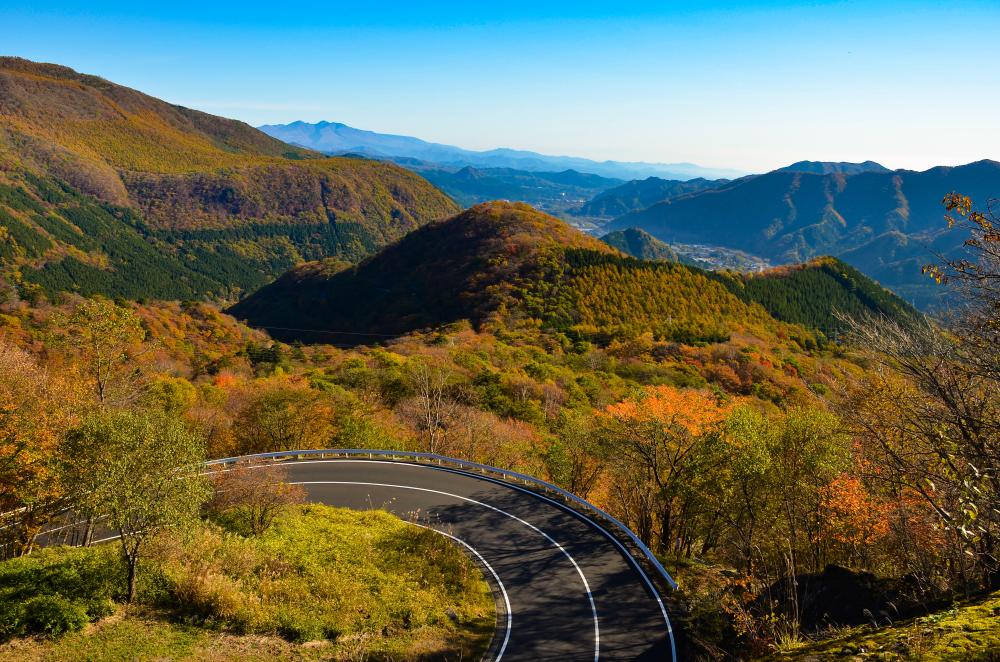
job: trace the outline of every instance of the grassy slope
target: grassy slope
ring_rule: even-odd
[[[254,289],[298,262],[336,255],[356,261],[425,222],[457,211],[453,202],[419,176],[388,163],[329,158],[276,141],[246,124],[171,105],[130,89],[62,67],[0,57],[0,183],[8,193],[0,203],[0,234],[12,239],[10,255],[0,255],[0,264],[27,269],[27,278],[52,291],[79,285],[82,292],[92,292],[102,273],[118,270],[123,285],[110,276],[104,293],[137,297],[126,285],[143,270],[163,268],[170,272],[156,281],[179,284],[168,295],[176,298],[231,288]],[[100,208],[122,221],[109,238],[105,229],[83,226],[69,215],[75,207]]]
[[[1000,660],[1000,591],[991,595],[958,604],[951,609],[875,630],[869,627],[854,628],[833,638],[804,646],[781,655],[778,659],[804,660],[853,659],[893,660],[990,661]]]
[[[163,538],[147,564],[139,618],[121,620],[120,614],[58,639],[19,639],[0,647],[3,659],[79,659],[112,660],[130,656],[182,659],[275,659],[285,657],[352,659],[363,654],[370,659],[472,659],[486,647],[494,630],[493,599],[478,570],[454,545],[436,534],[411,526],[384,512],[361,513],[314,505],[284,514],[261,539],[245,538],[207,527],[186,538]],[[0,565],[0,595],[8,606],[57,591],[82,606],[121,589],[114,581],[121,576],[116,546],[102,546],[88,550],[52,549]],[[13,621],[7,606],[0,622],[1,632]]]

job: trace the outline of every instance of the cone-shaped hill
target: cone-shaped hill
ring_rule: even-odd
[[[519,323],[535,324],[572,337],[600,342],[650,332],[659,338],[688,342],[714,342],[743,331],[769,337],[786,324],[773,318],[753,297],[760,288],[734,276],[712,274],[682,264],[636,260],[526,205],[496,202],[479,205],[449,219],[425,225],[355,267],[325,261],[299,266],[233,307],[230,312],[281,339],[349,344],[373,343],[406,333],[469,318],[476,326],[493,321],[507,325]],[[784,279],[785,297],[796,288]],[[792,308],[785,321],[798,322]]]
[[[426,180],[396,165],[360,159],[331,158],[283,143],[246,124],[164,102],[140,92],[60,66],[0,56],[0,260],[0,270],[17,270],[25,281],[51,293],[64,290],[129,297],[182,298],[253,290],[301,261],[336,256],[357,261],[422,224],[457,212],[458,206]]]
[[[656,260],[681,261],[679,256],[668,244],[657,239],[648,233],[638,228],[630,228],[606,234],[602,237],[601,241],[631,256],[644,260]]]

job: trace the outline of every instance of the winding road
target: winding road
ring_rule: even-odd
[[[484,659],[505,662],[632,660],[677,660],[674,638],[667,611],[645,568],[605,526],[554,499],[500,478],[428,462],[350,457],[306,456],[293,452],[254,456],[281,455],[287,481],[305,486],[309,501],[361,510],[384,509],[418,525],[436,530],[464,546],[481,567],[493,590],[498,616],[495,637]],[[81,544],[85,526],[78,521],[44,531],[38,538],[37,544]],[[98,526],[94,542],[113,539],[115,533]],[[239,457],[207,463],[225,465]],[[518,475],[492,470],[509,477]]]
[[[510,662],[549,660],[590,662],[597,660],[672,660],[674,652],[668,616],[648,577],[622,546],[597,524],[553,500],[502,481],[443,467],[384,460],[322,459],[282,463],[289,481],[306,487],[310,500],[353,509],[382,509],[446,534],[465,545],[484,567],[498,602],[498,630],[488,658]]]

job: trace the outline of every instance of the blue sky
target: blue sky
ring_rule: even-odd
[[[891,167],[919,168],[1000,157],[1000,1],[986,2],[793,2],[789,1],[707,2],[478,2],[226,3],[54,3],[7,0],[0,7],[3,53],[59,63],[136,88],[164,99],[255,124],[327,119],[377,131],[407,134],[478,150],[501,146],[603,159],[679,162],[761,171],[800,159],[877,160]]]

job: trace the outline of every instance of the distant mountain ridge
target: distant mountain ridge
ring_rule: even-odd
[[[291,144],[330,154],[352,152],[380,158],[408,157],[452,167],[510,168],[528,171],[561,171],[570,169],[605,177],[625,180],[653,176],[682,180],[704,177],[713,179],[738,177],[746,173],[730,169],[708,168],[689,163],[663,164],[659,163],[600,161],[568,156],[549,156],[530,151],[501,148],[484,151],[467,150],[454,146],[428,142],[414,137],[378,133],[354,128],[341,123],[324,121],[312,124],[300,121],[287,124],[263,125],[258,129],[271,136]]]
[[[964,238],[947,231],[941,199],[951,191],[960,191],[982,204],[1000,194],[1000,162],[985,160],[961,166],[933,168],[923,172],[870,170],[853,174],[838,173],[818,174],[784,170],[739,179],[720,187],[676,197],[620,217],[605,227],[610,230],[638,227],[664,241],[725,246],[763,257],[773,263],[793,263],[828,254],[840,257],[906,298],[924,307],[935,305],[941,290],[921,273],[921,266],[935,259],[934,253],[959,252]]]
[[[601,241],[626,254],[642,260],[652,260],[681,261],[679,254],[667,244],[657,239],[645,231],[635,228],[612,232],[601,237]]]
[[[659,202],[678,196],[724,185],[731,181],[727,179],[708,180],[702,177],[684,181],[670,180],[654,177],[650,177],[643,180],[634,180],[602,192],[572,212],[576,216],[600,218],[615,218],[633,211],[644,209]]]
[[[776,170],[779,171],[799,172],[817,174],[858,174],[864,172],[876,172],[887,173],[892,171],[878,163],[869,160],[860,163],[842,162],[800,161]]]
[[[560,214],[578,206],[584,201],[605,190],[620,185],[623,181],[570,170],[559,172],[534,172],[504,168],[477,168],[470,166],[457,170],[420,162],[420,165],[407,165],[412,169],[449,195],[464,208],[494,200],[507,200],[524,202],[549,213]]]

